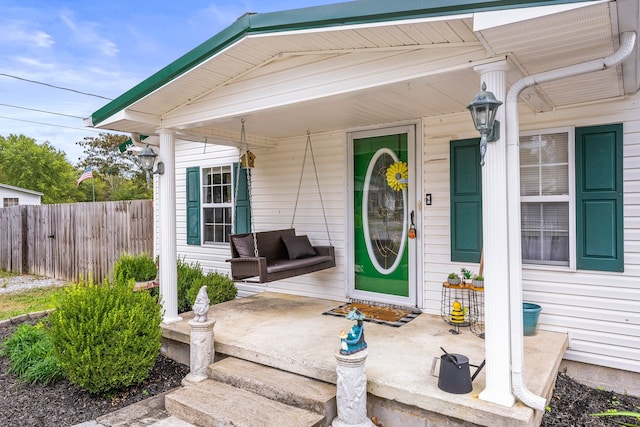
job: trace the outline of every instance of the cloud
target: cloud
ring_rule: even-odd
[[[48,70],[56,68],[55,64],[44,62],[38,59],[29,57],[21,56],[17,56],[10,58],[16,63],[17,63],[40,69],[46,69]]]
[[[14,45],[17,44],[24,48],[49,48],[55,43],[52,36],[48,33],[30,28],[32,25],[23,21],[11,21],[5,20],[0,22],[0,42]]]
[[[67,28],[71,30],[73,43],[92,49],[99,51],[103,55],[113,57],[119,53],[119,49],[115,43],[100,34],[97,23],[76,21],[73,12],[69,11],[64,11],[60,13],[60,18]]]

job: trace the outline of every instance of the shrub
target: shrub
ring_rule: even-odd
[[[8,357],[10,362],[9,372],[15,373],[19,380],[31,383],[35,383],[39,382],[46,385],[60,378],[64,378],[64,372],[59,365],[57,360],[53,353],[52,341],[40,324],[33,326],[29,324],[21,324],[12,335],[3,342],[0,348],[0,355]]]
[[[190,306],[192,306],[201,287],[205,285],[207,286],[207,293],[210,300],[210,304],[212,305],[231,300],[235,298],[237,294],[237,289],[234,282],[226,275],[215,272],[211,272],[195,280],[190,288],[187,296],[189,301]]]
[[[143,253],[136,255],[134,255],[123,253],[114,264],[113,275],[115,284],[124,284],[131,280],[140,282],[153,280],[157,274],[157,267],[155,261],[150,255]]]
[[[67,290],[57,309],[51,314],[50,331],[55,355],[70,381],[95,394],[106,395],[144,381],[153,365],[159,353],[161,334],[161,309],[155,298],[144,292],[133,292],[133,281],[111,285],[106,281],[104,285],[96,285],[92,283],[80,283]]]
[[[194,282],[202,278],[203,274],[200,264],[198,262],[191,264],[186,263],[183,259],[177,259],[177,285],[178,307],[178,313],[181,313],[191,311],[192,304],[187,296]]]

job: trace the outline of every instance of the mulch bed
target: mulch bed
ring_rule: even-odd
[[[556,380],[556,385],[547,411],[544,416],[541,426],[546,427],[579,427],[620,426],[625,422],[640,426],[640,420],[629,417],[594,417],[590,414],[604,412],[611,410],[640,412],[640,398],[588,387],[575,381],[563,373],[559,373]]]
[[[188,367],[163,357],[159,356],[147,379],[142,383],[122,391],[109,398],[95,396],[66,380],[62,380],[48,386],[17,382],[14,374],[8,374],[9,362],[7,358],[0,358],[0,426],[21,426],[56,427],[69,426],[91,420],[131,404],[176,388],[189,371]],[[0,327],[0,342],[12,334],[16,326]]]

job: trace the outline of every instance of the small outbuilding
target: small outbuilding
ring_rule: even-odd
[[[43,193],[18,187],[5,184],[0,184],[0,199],[2,203],[1,208],[3,208],[20,205],[40,205]]]

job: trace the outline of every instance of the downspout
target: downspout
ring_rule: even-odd
[[[623,32],[619,49],[613,54],[607,57],[557,69],[525,77],[515,83],[508,92],[506,102],[507,182],[508,216],[508,225],[510,301],[511,337],[511,372],[513,392],[517,398],[529,407],[539,410],[544,410],[546,403],[546,399],[534,394],[527,389],[524,383],[524,342],[523,337],[522,286],[520,188],[519,133],[518,100],[520,94],[526,87],[555,80],[601,70],[616,66],[626,59],[632,52],[635,46],[636,32]]]

